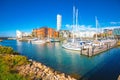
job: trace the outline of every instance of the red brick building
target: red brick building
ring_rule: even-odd
[[[44,27],[37,29],[33,29],[33,32],[32,32],[35,38],[36,37],[43,39],[48,37],[51,38],[58,38],[59,36],[59,32],[58,32],[51,28],[45,27]]]

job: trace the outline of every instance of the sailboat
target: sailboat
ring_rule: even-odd
[[[29,41],[33,44],[44,44],[45,42],[45,40],[37,39],[39,38],[35,38]]]
[[[105,44],[101,41],[98,41],[98,36],[97,35],[98,31],[97,27],[98,29],[98,21],[96,15],[95,17],[96,25],[96,29],[95,40],[94,40],[92,45],[95,46],[100,46]]]
[[[73,5],[73,26],[72,24],[73,29],[75,29],[75,31],[73,30],[72,29],[73,37],[73,38],[71,42],[69,42],[65,43],[61,46],[66,49],[73,50],[80,51],[82,46],[84,45],[82,41],[81,43],[75,40],[75,35],[74,35],[76,30],[77,30],[78,24],[77,26],[78,18],[78,9],[75,10],[75,7]],[[75,16],[76,18],[76,25],[74,24],[75,22]]]
[[[33,43],[31,44],[44,44],[46,42],[42,40],[36,40],[31,42]]]

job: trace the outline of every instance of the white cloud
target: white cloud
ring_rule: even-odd
[[[66,24],[65,26],[70,30],[76,31],[74,30],[83,31],[96,31],[96,28],[93,28],[92,25],[78,25],[77,28],[75,26],[77,25],[72,25]]]
[[[110,24],[115,25],[120,24],[120,22],[110,22]]]
[[[96,32],[96,28],[91,25],[78,25],[77,29],[74,26],[76,25],[73,26],[73,25],[70,25],[68,24],[66,26],[70,30],[76,31],[77,30],[77,31],[85,32],[85,31],[93,31],[93,32]],[[98,32],[103,32],[104,29],[114,29],[114,28],[120,28],[120,26],[106,26],[106,27],[101,27],[101,28],[99,27],[98,30],[97,30]],[[74,28],[73,27],[74,27]]]
[[[120,28],[120,26],[108,26],[104,28],[102,29],[109,29]]]
[[[68,29],[71,28],[71,25],[67,24],[65,25]]]

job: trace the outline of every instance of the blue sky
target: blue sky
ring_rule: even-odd
[[[61,14],[62,16],[62,29],[69,29],[64,25],[68,24],[72,24],[72,12],[73,6],[74,4],[79,11],[79,15],[78,20],[80,25],[95,27],[95,16],[97,16],[101,27],[105,27],[120,26],[120,0],[0,0],[0,36],[15,36],[16,29],[17,30],[19,30],[27,32],[31,32],[33,28],[38,28],[42,26],[48,26],[53,28],[56,29],[56,16],[57,14]]]

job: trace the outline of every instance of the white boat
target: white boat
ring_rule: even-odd
[[[0,43],[1,42],[4,40],[0,39]]]
[[[28,43],[32,43],[32,41],[35,41],[39,39],[36,38],[32,38],[34,39],[28,39]]]
[[[62,47],[66,49],[73,50],[80,51],[81,49],[84,45],[84,41],[81,41],[75,40],[74,31],[73,29],[72,33],[73,31],[73,38],[71,42],[63,43]],[[77,30],[78,25],[77,24],[78,22],[77,18],[78,20],[78,8],[75,13],[75,7],[73,7],[73,27],[75,28],[72,28]],[[76,25],[74,25],[75,19],[74,21],[75,18],[76,16]]]
[[[99,42],[97,45],[97,43],[93,43],[92,46],[100,47],[98,46],[100,46]]]
[[[32,44],[44,44],[46,42],[43,40],[35,40],[30,42],[32,42]]]
[[[73,43],[65,43],[67,44],[63,44],[62,47],[66,49],[72,50],[79,51],[81,50],[81,46],[77,45],[76,45]]]
[[[60,42],[60,40],[56,39],[52,39],[51,42]]]
[[[94,40],[92,44],[92,46],[94,46],[99,47],[104,45],[105,43],[105,42],[101,40],[102,41]]]
[[[51,42],[51,39],[47,39],[46,42],[49,43]]]

